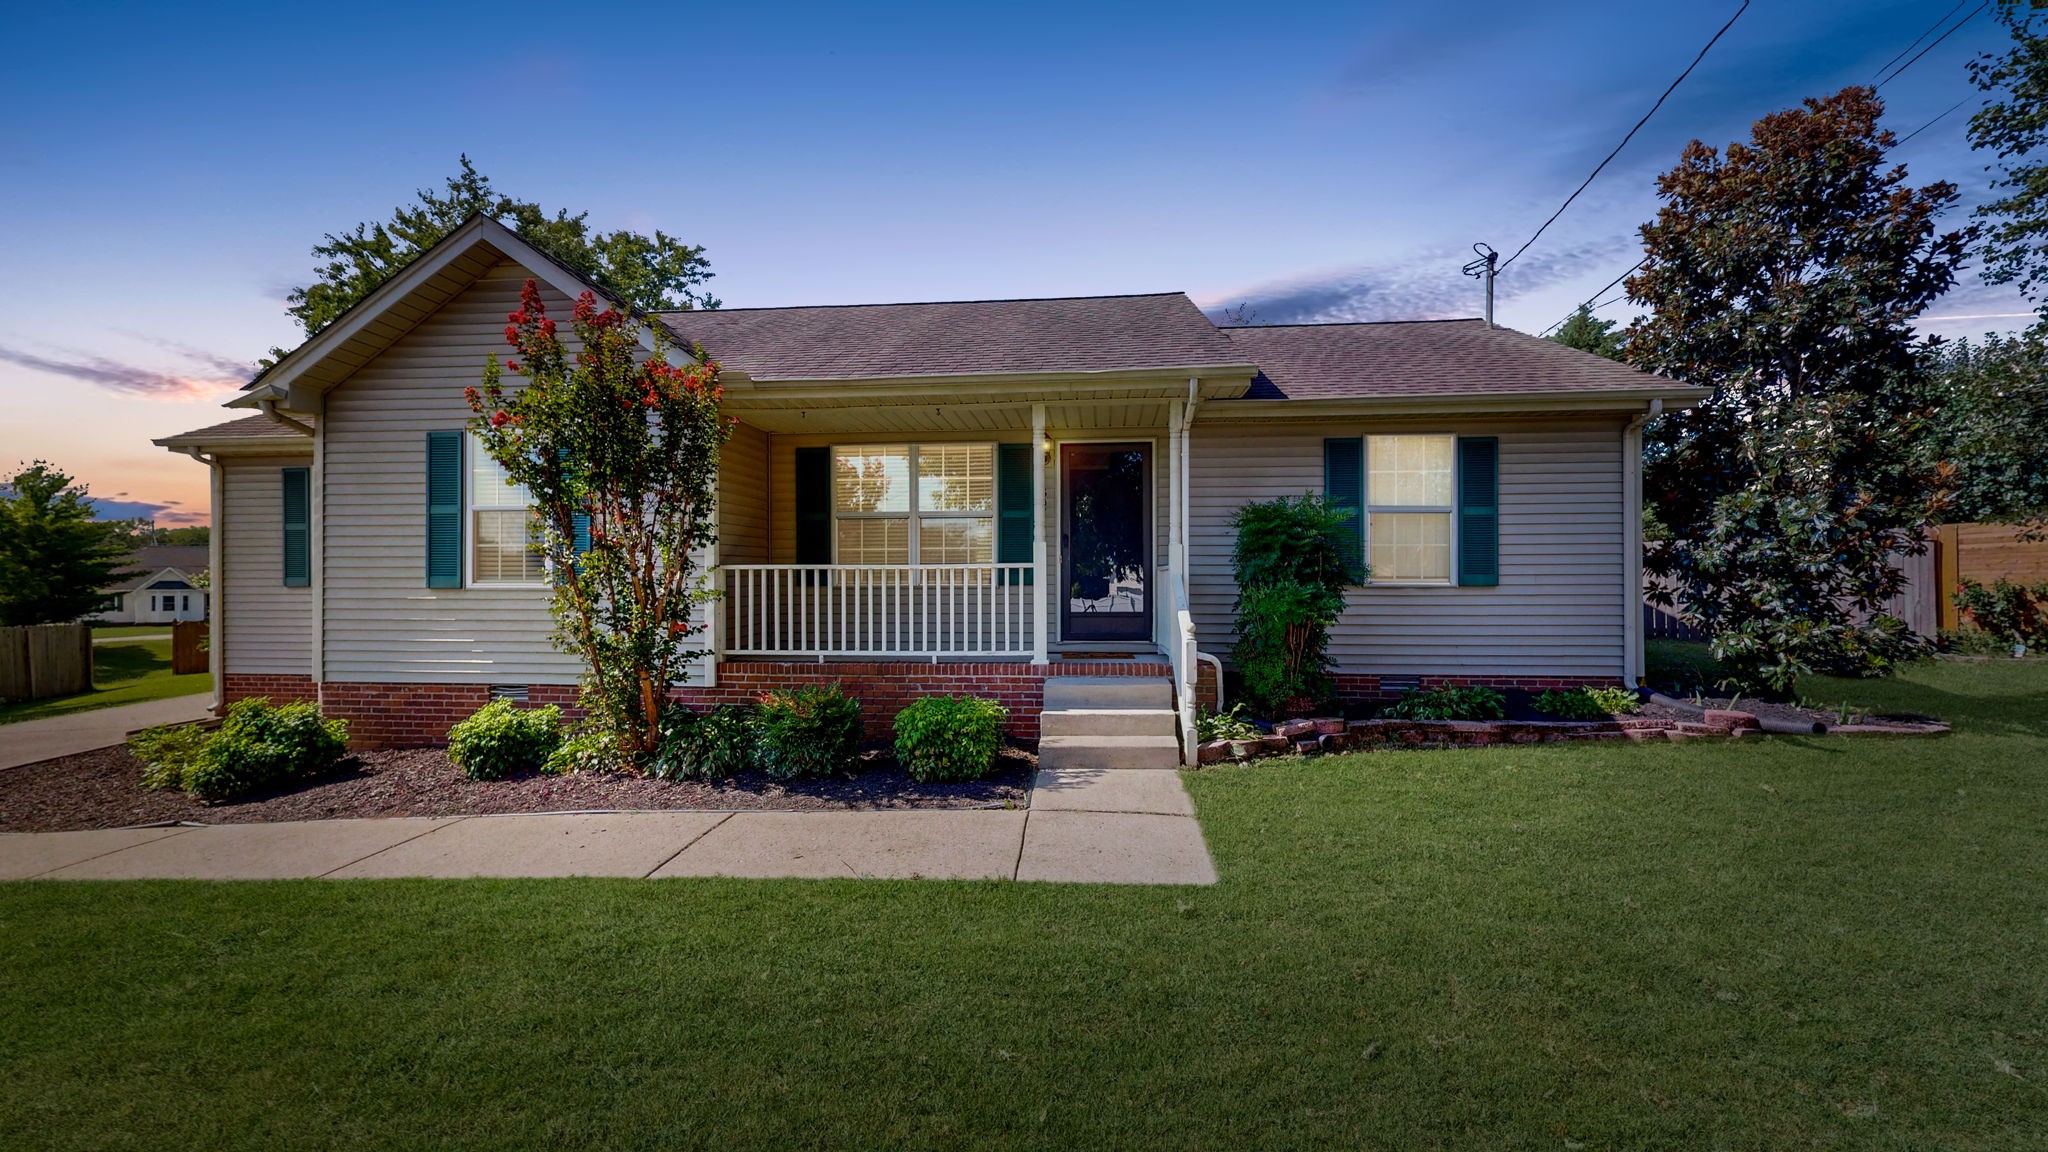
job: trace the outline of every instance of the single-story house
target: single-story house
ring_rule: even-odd
[[[1035,740],[1049,694],[1069,703],[1141,683],[1174,713],[1173,742],[1188,753],[1197,700],[1212,700],[1233,642],[1232,513],[1245,502],[1318,491],[1353,508],[1372,583],[1351,593],[1331,645],[1342,693],[1361,699],[1446,682],[1531,687],[1634,682],[1641,672],[1639,438],[1644,419],[1699,392],[1557,344],[1474,320],[1219,328],[1180,292],[1147,295],[690,311],[651,317],[720,362],[734,435],[719,460],[718,540],[703,558],[722,597],[705,610],[706,659],[674,693],[695,704],[747,698],[771,687],[836,680],[860,695],[878,725],[919,694],[974,691],[1005,702],[1015,737]],[[589,285],[494,221],[476,217],[281,361],[229,405],[256,413],[157,441],[212,468],[217,703],[255,695],[316,699],[365,745],[432,741],[491,696],[569,702],[580,664],[552,647],[543,568],[524,546],[525,503],[468,436],[464,388],[477,382],[528,279],[560,317]]]
[[[205,546],[169,545],[143,545],[125,562],[124,571],[130,573],[105,589],[107,598],[103,606],[87,620],[104,625],[156,623],[207,620],[208,611],[209,549]]]

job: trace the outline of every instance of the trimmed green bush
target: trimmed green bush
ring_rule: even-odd
[[[1445,686],[1426,691],[1412,692],[1382,710],[1381,715],[1387,718],[1417,720],[1500,720],[1506,716],[1505,697],[1498,691],[1486,686]]]
[[[452,762],[473,780],[498,780],[524,772],[540,771],[561,743],[560,709],[554,705],[524,710],[510,700],[500,699],[491,701],[450,729],[448,754]]]
[[[541,766],[541,772],[551,775],[565,775],[582,772],[607,772],[618,771],[627,766],[626,758],[621,752],[616,734],[608,731],[594,731],[586,729],[565,735]]]
[[[790,779],[827,776],[850,770],[856,758],[862,730],[860,703],[835,683],[829,686],[811,685],[765,694],[757,720],[757,742],[761,768],[774,779]]]
[[[153,727],[134,734],[128,741],[129,750],[144,764],[142,783],[145,788],[183,790],[186,774],[203,756],[212,734],[193,724],[173,724]]]
[[[726,704],[701,715],[681,705],[672,706],[663,717],[661,746],[648,764],[649,773],[657,778],[719,780],[758,767],[758,710],[749,704]]]
[[[275,706],[263,697],[231,704],[221,728],[208,739],[202,753],[183,773],[184,790],[207,803],[230,799],[292,780],[316,775],[332,768],[346,756],[346,721],[323,719],[314,703],[298,702]]]
[[[937,696],[921,698],[900,711],[894,719],[895,753],[900,766],[913,779],[922,783],[939,783],[979,779],[991,770],[1002,747],[1002,724],[1008,710],[994,700],[972,696]]]
[[[1641,708],[1640,698],[1627,688],[1582,686],[1566,690],[1550,690],[1537,694],[1532,701],[1534,708],[1543,714],[1566,720],[1592,720],[1637,713]]]

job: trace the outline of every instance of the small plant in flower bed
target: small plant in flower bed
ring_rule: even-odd
[[[1259,729],[1249,720],[1241,716],[1245,704],[1241,702],[1221,712],[1204,708],[1197,718],[1196,727],[1198,741],[1204,743],[1219,740],[1247,740],[1256,738],[1261,735]]]
[[[1001,726],[1008,710],[994,700],[971,696],[937,696],[921,698],[900,711],[894,719],[894,750],[900,766],[912,779],[922,783],[941,783],[980,779],[989,772],[1002,748]]]
[[[586,772],[617,772],[628,765],[616,732],[586,728],[564,736],[542,765],[540,770],[547,775],[567,775]]]
[[[1596,720],[1618,715],[1636,714],[1641,708],[1640,698],[1627,688],[1582,686],[1566,690],[1547,690],[1534,696],[1531,703],[1537,712],[1563,720]]]
[[[1426,691],[1411,692],[1381,710],[1381,717],[1395,719],[1444,721],[1449,720],[1483,721],[1504,719],[1506,714],[1506,700],[1499,691],[1486,686],[1444,686]]]
[[[346,721],[323,719],[314,703],[300,702],[274,706],[267,699],[255,698],[231,704],[220,728],[209,736],[202,750],[182,771],[182,788],[207,803],[230,799],[291,780],[317,775],[335,766],[346,755]]]
[[[142,783],[145,788],[160,790],[183,790],[186,772],[200,761],[213,734],[193,724],[174,724],[148,728],[130,737],[128,745],[134,756],[144,764]]]
[[[449,759],[473,780],[499,780],[522,773],[541,770],[562,741],[559,708],[553,705],[523,710],[509,699],[493,700],[449,730]]]
[[[850,769],[855,762],[862,733],[861,704],[835,683],[828,686],[810,685],[767,693],[762,699],[755,732],[761,769],[773,779],[793,779],[834,775]]]
[[[649,774],[660,779],[721,780],[758,766],[758,710],[749,704],[726,704],[701,714],[681,705],[672,706],[662,719],[662,740],[656,754],[647,764]]]

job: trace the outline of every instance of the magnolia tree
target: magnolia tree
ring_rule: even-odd
[[[553,585],[554,643],[585,661],[582,701],[598,731],[616,739],[621,755],[633,758],[656,747],[669,685],[685,679],[688,662],[704,654],[692,648],[698,607],[713,597],[692,552],[712,542],[717,462],[731,424],[719,411],[718,367],[693,349],[682,364],[670,364],[663,332],[611,307],[600,312],[587,291],[573,307],[574,348],[564,341],[545,309],[535,282],[528,279],[504,335],[518,356],[503,363],[490,358],[481,388],[466,389],[474,430],[489,455],[529,492],[537,513],[535,548],[546,558]],[[505,373],[525,378],[524,387],[506,387]]]

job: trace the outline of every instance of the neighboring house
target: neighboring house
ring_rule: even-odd
[[[666,313],[657,320],[720,361],[735,434],[721,457],[717,543],[704,557],[723,596],[704,620],[712,656],[675,693],[695,703],[744,698],[772,686],[838,680],[860,694],[879,726],[922,693],[976,691],[1010,706],[1013,736],[1035,739],[1048,679],[1081,676],[1153,681],[1187,752],[1196,699],[1213,699],[1213,662],[1232,649],[1231,515],[1244,502],[1315,491],[1352,506],[1374,582],[1351,593],[1331,644],[1343,693],[1363,699],[1445,680],[1525,687],[1634,681],[1640,673],[1638,440],[1643,419],[1700,393],[1585,353],[1471,320],[1218,329],[1182,293],[1154,295]],[[562,318],[586,285],[493,221],[475,218],[275,366],[232,405],[262,413],[157,441],[212,465],[219,697],[315,697],[365,744],[431,741],[494,693],[537,701],[572,699],[579,663],[551,646],[544,570],[523,545],[525,503],[466,434],[465,386],[475,383],[529,277]],[[1059,695],[1086,697],[1096,682],[1071,680]]]
[[[130,575],[106,589],[108,599],[104,607],[87,619],[91,622],[111,625],[206,620],[208,615],[207,575],[210,565],[208,546],[151,545],[141,548],[123,564]]]

